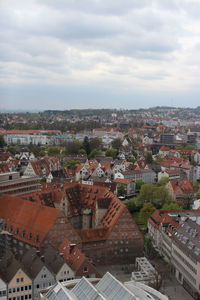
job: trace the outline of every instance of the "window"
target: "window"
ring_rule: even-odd
[[[24,229],[21,233],[21,237],[24,237],[25,235],[25,231]]]
[[[9,228],[9,232],[12,232],[13,228],[12,224]]]
[[[24,287],[26,292],[28,290],[28,286],[27,286]]]
[[[83,272],[88,272],[88,268],[86,267],[84,267]]]
[[[24,280],[24,278],[21,278],[21,282],[25,281]]]
[[[39,289],[40,285],[38,284],[37,283],[36,288]]]
[[[8,289],[10,290],[7,292],[12,293],[12,289]]]
[[[17,288],[17,292],[20,292],[20,288],[18,286]]]
[[[16,282],[19,283],[20,281],[19,277],[18,279],[17,277]]]
[[[2,291],[0,291],[0,297],[6,296],[6,290]]]
[[[24,287],[22,285],[21,290],[22,291],[24,291]]]
[[[33,241],[38,242],[39,240],[39,235],[36,235],[35,238],[35,240]]]
[[[27,238],[28,238],[29,241],[32,237],[32,233],[29,233]]]
[[[30,286],[29,284],[29,290],[33,289],[32,288],[31,284]]]
[[[29,299],[31,299],[31,294],[29,294]]]

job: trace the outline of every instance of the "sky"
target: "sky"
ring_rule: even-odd
[[[195,107],[200,105],[200,0],[70,0],[0,0],[0,111],[7,110],[39,110],[56,109],[63,110],[67,109],[106,108],[133,109],[157,106]]]

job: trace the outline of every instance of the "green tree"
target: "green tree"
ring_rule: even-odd
[[[173,201],[169,203],[165,203],[162,208],[162,209],[169,210],[178,210],[181,209],[179,210],[183,209],[182,206],[177,203],[178,202]]]
[[[118,152],[122,144],[122,142],[120,138],[117,138],[115,139],[111,142],[112,148],[117,150]]]
[[[168,190],[163,186],[157,187],[152,184],[145,184],[141,186],[141,189],[138,197],[137,198],[137,204],[140,208],[145,204],[143,203],[151,202],[157,208],[161,208],[164,204],[165,203],[172,201],[172,199],[170,195]]]
[[[14,155],[15,155],[17,150],[17,146],[15,146],[9,145],[7,148],[7,152],[9,152]]]
[[[125,203],[125,204],[127,208],[131,214],[138,210],[137,208],[136,201],[137,203],[137,198],[132,198]]]
[[[90,152],[90,145],[88,137],[89,136],[85,136],[83,142],[82,147],[83,145],[83,150],[84,148],[88,156]]]
[[[135,158],[131,158],[127,159],[128,162],[132,162],[133,164],[137,161],[136,160]]]
[[[44,157],[46,154],[44,150],[42,150],[40,151],[38,156],[40,157]]]
[[[101,154],[101,151],[97,150],[98,149],[93,149],[88,156],[89,160],[90,159],[95,157],[95,155]]]
[[[136,191],[140,191],[142,186],[143,184],[144,186],[145,182],[141,180],[137,180],[139,181],[136,181]]]
[[[154,193],[154,194],[152,202],[157,208],[161,208],[164,204],[169,202],[172,201],[171,195],[169,193],[168,189],[163,186],[162,186],[155,188]]]
[[[126,190],[123,184],[119,184],[121,185],[118,185],[117,189],[117,193],[119,197],[121,196],[125,196],[126,192]]]
[[[73,160],[69,161],[67,160],[64,165],[65,167],[70,166],[75,166],[76,164],[80,164],[80,161],[78,160]]]
[[[82,149],[82,148],[78,150],[78,154],[86,154],[86,153],[85,149]]]
[[[60,153],[60,150],[58,148],[54,147],[50,147],[48,150],[48,154],[49,156],[54,155],[56,155]]]
[[[95,149],[100,150],[102,147],[102,140],[99,138],[98,137],[90,139],[89,143],[90,145],[90,151],[94,150]]]
[[[152,184],[143,184],[141,187],[140,193],[138,197],[137,198],[137,203],[138,207],[142,207],[144,203],[148,202],[152,202],[153,198],[154,198],[155,186]]]
[[[193,185],[194,191],[197,193],[199,189],[199,183],[197,182],[196,181]]]
[[[147,164],[151,164],[153,160],[152,155],[152,153],[150,152],[146,152],[145,155],[145,160]]]
[[[148,202],[146,203],[145,203],[143,207],[142,207],[140,211],[139,216],[140,221],[144,223],[145,224],[147,224],[147,221],[148,219],[156,209],[154,205],[152,203]]]
[[[158,187],[162,186],[166,186],[164,185],[169,182],[169,177],[165,176],[163,177],[158,181],[157,185]]]
[[[117,150],[115,149],[108,149],[105,153],[105,154],[107,157],[111,157],[116,158],[117,156]]]
[[[196,194],[196,196],[199,200],[200,198],[200,189],[199,189]]]
[[[6,143],[5,142],[3,135],[0,135],[0,147],[4,147]]]
[[[79,150],[81,149],[82,145],[79,141],[72,141],[74,142],[69,142],[66,144],[64,153],[67,155],[78,154]]]

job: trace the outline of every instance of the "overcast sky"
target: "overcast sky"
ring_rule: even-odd
[[[33,110],[83,108],[130,108],[149,107],[159,105],[194,107],[200,105],[200,0],[194,0],[30,0],[0,0],[0,109],[14,109]]]

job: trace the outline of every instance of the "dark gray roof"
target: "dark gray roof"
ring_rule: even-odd
[[[18,261],[14,258],[14,256],[10,251],[6,251],[5,255],[3,257],[0,261],[0,277],[5,283],[9,283],[11,280],[15,275],[20,268],[24,271],[25,271]]]
[[[41,259],[39,250],[31,249],[29,249],[23,256],[19,258],[19,260],[23,266],[25,271],[32,280],[36,279],[35,278],[45,265],[45,264]]]
[[[51,246],[49,246],[43,250],[42,255],[42,256],[44,259],[45,264],[49,270],[55,274],[57,274],[65,262],[65,260],[60,256],[58,251],[56,251],[56,249]]]
[[[172,238],[174,243],[187,255],[191,257],[193,257],[198,261],[200,261],[200,211],[199,213],[199,217],[198,215],[194,216],[196,215],[191,216],[184,221],[184,223],[180,225],[177,229],[176,233],[174,234]]]

